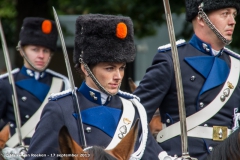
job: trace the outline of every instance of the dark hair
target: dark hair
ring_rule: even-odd
[[[80,74],[81,79],[84,80],[85,79],[85,75],[81,68],[80,64],[78,63],[79,64],[75,64],[74,69],[75,67],[75,71],[79,74]],[[89,69],[92,71],[92,69],[98,64],[96,63],[94,64],[88,64]]]

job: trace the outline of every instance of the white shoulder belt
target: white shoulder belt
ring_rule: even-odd
[[[222,89],[212,102],[207,106],[201,110],[190,116],[186,118],[186,122],[187,126],[188,136],[197,137],[201,136],[200,135],[196,135],[194,129],[199,130],[199,125],[203,123],[209,119],[217,113],[225,104],[228,101],[237,85],[239,79],[240,67],[240,61],[234,57],[230,56],[231,62],[231,69],[228,77]],[[160,131],[157,136],[157,141],[160,143],[172,138],[181,134],[180,126],[180,122],[177,122],[172,125]],[[225,96],[225,100],[223,101],[221,100],[221,96],[226,92],[230,93],[227,95],[229,96]]]
[[[147,117],[146,112],[144,108],[139,102],[138,100],[134,98],[129,100],[120,97],[120,98],[122,100],[123,106],[123,112],[118,125],[116,131],[112,140],[106,149],[111,149],[115,147],[121,140],[121,138],[119,138],[119,134],[121,134],[121,127],[125,126],[127,127],[127,131],[125,135],[130,131],[135,115],[135,109],[133,105],[134,104],[138,110],[138,112],[140,116],[142,127],[142,131],[141,142],[139,147],[137,151],[136,151],[131,155],[130,160],[140,160],[144,152],[147,140],[148,134],[148,130],[147,125],[148,127],[147,121]],[[128,119],[129,124],[126,125],[126,119]]]
[[[43,102],[39,108],[27,122],[21,127],[21,131],[22,137],[23,139],[27,137],[32,137],[35,131],[35,128],[40,119],[41,114],[44,107],[47,104],[48,100],[48,95],[52,93],[59,92],[61,91],[63,82],[62,79],[54,77],[53,76],[51,87],[46,97]],[[6,142],[7,146],[11,147],[15,147],[19,142],[17,130],[16,133]]]
[[[120,97],[121,100],[123,104],[123,111],[122,115],[120,119],[114,135],[111,142],[110,143],[107,147],[106,149],[109,150],[109,149],[113,149],[122,139],[130,130],[135,116],[135,109],[132,104],[131,101],[129,101],[125,99]],[[121,132],[121,131],[125,131],[126,132]]]

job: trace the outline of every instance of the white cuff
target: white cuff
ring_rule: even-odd
[[[160,152],[158,156],[159,160],[173,160],[173,157],[169,156],[166,151],[161,151],[163,152]]]
[[[164,158],[164,157],[168,156],[167,152],[165,151],[161,151],[163,152],[160,152],[158,156],[159,160],[163,160]]]

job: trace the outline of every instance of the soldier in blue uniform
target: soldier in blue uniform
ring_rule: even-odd
[[[137,118],[141,118],[141,125],[134,152],[131,157],[135,159],[153,160],[158,159],[160,148],[150,133],[148,127],[146,113],[143,106],[139,102],[137,97],[131,94],[119,90],[124,74],[126,63],[134,61],[135,55],[135,51],[133,25],[130,17],[96,14],[88,14],[79,16],[76,22],[76,28],[74,58],[75,67],[79,73],[85,79],[81,85],[77,90],[77,96],[81,110],[81,114],[87,146],[97,145],[109,149],[115,147],[128,132],[134,122]],[[28,154],[45,154],[46,158],[59,152],[58,136],[61,126],[66,125],[72,137],[78,144],[80,143],[79,130],[77,123],[78,115],[74,109],[71,91],[50,95],[50,101],[44,108],[41,118],[31,142]],[[30,156],[25,159],[38,159]],[[55,157],[56,159],[61,157]]]
[[[177,46],[181,72],[187,121],[188,147],[190,156],[202,160],[206,159],[207,155],[225,138],[235,129],[238,124],[234,122],[237,117],[235,115],[240,103],[239,59],[239,55],[224,47],[231,42],[234,29],[236,23],[235,18],[239,12],[240,4],[239,0],[186,0],[186,19],[193,24],[194,34],[188,43],[183,40],[177,41]],[[142,103],[146,110],[149,123],[157,107],[160,110],[161,120],[163,124],[163,130],[158,133],[157,140],[162,149],[161,155],[161,160],[168,154],[173,159],[173,155],[182,156],[181,149],[181,145],[179,115],[177,94],[171,47],[169,44],[158,48],[158,52],[153,59],[152,66],[148,68],[143,79],[134,94],[140,97]]]
[[[40,115],[43,107],[47,101],[48,93],[54,91],[61,91],[69,88],[69,83],[67,78],[63,75],[46,68],[50,62],[56,48],[57,39],[58,35],[56,26],[54,22],[50,20],[38,17],[29,17],[24,19],[22,27],[20,32],[19,41],[17,48],[24,60],[24,64],[21,69],[14,69],[12,73],[15,83],[20,115],[22,129],[21,129],[25,144],[26,145],[30,145],[30,139],[35,129],[35,127],[40,118]],[[12,98],[13,93],[8,78],[8,74],[0,75],[0,119],[3,121],[2,126],[6,123],[10,122],[11,136],[6,145],[10,147],[15,147],[19,141],[18,136],[15,132],[16,128],[16,124],[13,105]]]

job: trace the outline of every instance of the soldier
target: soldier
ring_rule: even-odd
[[[237,112],[240,102],[239,59],[239,55],[224,47],[232,41],[232,37],[236,22],[235,17],[239,12],[240,4],[239,0],[186,0],[186,19],[193,24],[194,33],[189,43],[183,40],[177,41],[177,46],[182,79],[187,120],[187,128],[189,155],[200,160],[204,160],[218,144],[230,134],[232,129],[236,129],[237,123],[237,117],[232,115],[238,115]],[[134,94],[140,97],[142,103],[146,110],[149,123],[158,107],[161,115],[161,121],[164,123],[163,130],[158,133],[157,140],[162,149],[161,156],[163,160],[167,154],[171,156],[182,156],[181,149],[180,126],[177,94],[175,77],[170,44],[158,47],[158,52],[153,59],[152,66],[148,68],[144,77],[140,83]]]
[[[143,106],[138,102],[137,97],[129,93],[123,92],[119,90],[124,74],[126,63],[134,61],[135,55],[135,51],[133,25],[130,17],[96,14],[88,14],[79,16],[76,22],[76,31],[75,40],[74,61],[76,70],[84,77],[84,81],[77,90],[77,94],[80,106],[83,125],[87,146],[97,145],[109,149],[114,148],[128,132],[135,120],[140,117],[141,121],[141,126],[135,148],[135,153],[131,156],[137,159],[158,159],[159,150],[160,148],[148,130],[146,113]],[[38,154],[53,155],[59,153],[58,134],[62,126],[66,125],[72,137],[78,144],[80,143],[79,130],[77,123],[78,115],[74,109],[72,99],[71,92],[63,92],[52,96],[50,101],[45,107],[39,123],[31,142],[28,154]],[[33,157],[28,157],[25,159],[37,159]]]
[[[21,69],[14,69],[12,72],[15,83],[17,96],[18,100],[21,123],[22,129],[21,129],[24,140],[25,145],[30,145],[30,139],[33,134],[36,125],[40,118],[40,115],[43,107],[47,101],[48,93],[54,91],[61,91],[69,88],[69,83],[67,78],[61,74],[45,68],[47,68],[56,49],[57,38],[58,36],[56,27],[55,22],[47,19],[35,17],[29,17],[24,19],[22,27],[20,32],[19,41],[17,48],[24,60],[24,64]],[[16,128],[16,123],[13,106],[12,97],[13,92],[8,79],[8,74],[4,74],[0,76],[0,119],[3,121],[2,126],[6,123],[10,122],[11,133],[11,137],[7,143],[7,146],[11,147],[15,147],[19,142],[18,136],[15,132]]]

